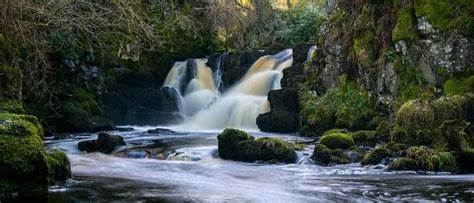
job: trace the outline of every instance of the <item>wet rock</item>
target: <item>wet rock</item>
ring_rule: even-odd
[[[169,135],[176,134],[176,132],[172,130],[164,128],[157,128],[153,129],[146,131],[151,134],[162,134]]]
[[[338,164],[346,164],[350,163],[350,158],[341,150],[332,150],[327,147],[323,144],[316,144],[312,155],[311,158],[313,160],[318,164],[324,166],[328,166]]]
[[[64,181],[70,178],[72,173],[71,171],[70,164],[69,160],[65,153],[59,150],[55,149],[48,149],[46,155],[47,160],[51,170],[53,177],[55,181]]]
[[[116,130],[120,132],[129,132],[135,130],[133,127],[115,127],[115,131]]]
[[[297,113],[291,111],[283,110],[273,110],[264,114],[260,114],[257,118],[257,125],[259,129],[265,132],[273,132],[284,133],[297,132],[299,128],[299,118]]]
[[[270,106],[272,110],[285,110],[293,112],[297,112],[299,108],[298,99],[298,93],[296,89],[284,88],[286,89],[275,90],[271,90],[268,95],[268,101],[270,102]]]
[[[408,158],[397,158],[388,165],[388,170],[394,170],[398,171],[407,170],[418,170],[417,163],[414,159]]]
[[[108,154],[112,153],[116,147],[126,145],[125,141],[124,141],[123,137],[122,137],[118,135],[113,135],[105,132],[101,132],[98,136],[97,140],[92,140],[82,141],[78,143],[78,149],[81,151],[85,151],[89,153],[98,151],[103,153]]]
[[[363,166],[368,165],[376,165],[380,163],[385,159],[392,156],[392,155],[389,150],[379,147],[380,148],[376,148],[365,155],[364,159],[360,162]]]
[[[277,138],[262,138],[255,140],[254,137],[246,133],[246,132],[235,129],[227,129],[218,135],[218,149],[220,157],[224,159],[229,159],[248,162],[261,161],[271,161],[293,163],[297,158],[294,145]]]

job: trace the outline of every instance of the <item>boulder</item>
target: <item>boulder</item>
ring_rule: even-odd
[[[239,155],[238,156],[238,151],[237,144],[242,141],[249,140],[254,140],[254,137],[243,131],[237,129],[227,128],[222,133],[218,135],[218,149],[220,157],[224,159],[238,159]]]
[[[48,186],[56,180],[63,180],[69,177],[67,170],[70,168],[68,158],[62,152],[58,151],[50,152],[46,153],[44,145],[41,137],[42,133],[41,126],[31,121],[38,120],[34,117],[29,115],[22,115],[6,113],[0,113],[0,191],[2,191],[0,197],[4,194],[6,195],[15,193],[19,196],[29,196],[46,194]]]
[[[260,161],[271,161],[291,163],[295,162],[297,157],[295,150],[295,146],[282,140],[278,138],[270,138],[266,137],[264,138],[260,138],[256,140],[250,140],[242,141],[237,144],[238,153],[239,155],[237,159],[241,161],[249,162]]]
[[[274,110],[285,110],[295,112],[297,112],[299,108],[298,99],[298,93],[296,89],[291,88],[284,88],[286,89],[272,90],[268,93],[268,100],[270,104],[271,109]]]
[[[407,170],[418,170],[417,163],[414,159],[409,158],[405,158],[401,157],[403,158],[398,158],[391,162],[388,166],[388,170],[394,170],[398,171]]]
[[[343,133],[332,133],[324,135],[323,135],[320,140],[320,143],[325,145],[326,146],[331,149],[347,149],[354,145],[354,141],[351,135]]]
[[[149,130],[148,129],[147,133],[154,134],[162,134],[169,135],[176,134],[176,132],[172,130],[164,128],[157,128]]]
[[[365,155],[364,159],[360,162],[363,166],[368,165],[375,165],[379,164],[385,159],[392,156],[391,151],[390,151],[385,148],[379,147],[380,148],[376,148]]]
[[[262,161],[270,161],[291,163],[295,161],[297,157],[294,145],[277,138],[262,138],[255,140],[254,137],[241,130],[233,129],[225,129],[222,133],[218,135],[218,149],[220,157],[224,159],[228,159],[247,162]]]
[[[312,155],[311,158],[313,160],[318,164],[324,166],[329,166],[339,164],[347,164],[351,162],[349,157],[341,150],[338,149],[334,150],[329,149],[329,148],[322,144],[316,144]]]
[[[116,147],[126,145],[125,141],[124,141],[123,137],[122,137],[118,135],[113,135],[105,132],[101,132],[98,136],[97,140],[90,140],[82,141],[78,143],[78,149],[81,151],[85,151],[89,153],[98,151],[103,153],[108,154],[112,153]]]
[[[284,110],[273,110],[264,114],[260,114],[257,118],[257,125],[259,129],[265,132],[273,132],[284,133],[297,132],[299,128],[299,120],[298,113]]]

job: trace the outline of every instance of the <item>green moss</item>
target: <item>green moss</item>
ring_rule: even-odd
[[[402,103],[409,100],[413,99],[422,98],[427,99],[433,97],[434,93],[432,90],[432,88],[426,87],[424,78],[422,73],[413,63],[408,57],[402,56],[404,57],[397,56],[395,60],[394,69],[397,75],[397,84],[398,94],[397,101]]]
[[[374,33],[369,31],[365,31],[363,35],[356,38],[354,40],[353,50],[354,50],[357,57],[359,63],[365,66],[369,66],[373,64],[375,61],[377,57],[376,55],[376,51],[374,46],[374,42],[376,38]]]
[[[454,157],[451,153],[447,152],[437,152],[429,148],[424,146],[418,147],[412,147],[407,150],[407,157],[415,160],[417,164],[417,168],[420,170],[434,171],[438,171],[457,172],[457,166],[456,161]]]
[[[452,79],[450,79],[445,81],[443,87],[444,94],[448,96],[451,96],[464,93],[474,92],[474,75],[471,76],[466,78]]]
[[[441,97],[436,100],[432,102],[433,109],[435,113],[436,117],[436,122],[439,126],[440,125],[446,120],[460,119],[464,119],[467,115],[468,111],[468,103],[469,101],[465,96],[461,95],[453,95],[455,96],[447,97]]]
[[[291,163],[295,162],[297,158],[294,145],[283,140],[278,138],[270,138],[266,137],[255,140],[247,140],[238,142],[237,147],[238,156],[236,160],[250,162],[259,161],[263,161],[282,162]]]
[[[372,131],[362,130],[352,133],[351,134],[351,135],[356,145],[375,146],[377,140],[376,139],[376,131]]]
[[[345,149],[349,148],[354,145],[354,141],[350,135],[342,133],[334,133],[330,134],[327,134],[321,137],[320,142],[320,143],[325,145],[326,146],[331,149]]]
[[[442,135],[446,140],[447,141],[449,150],[455,151],[457,152],[461,152],[470,150],[474,145],[474,139],[468,132],[469,123],[465,121],[461,120],[448,120],[443,122],[440,128],[441,133]]]
[[[228,128],[218,135],[218,149],[220,157],[224,159],[237,159],[238,157],[238,151],[237,144],[242,141],[249,140],[254,140],[254,137],[243,131],[236,129]]]
[[[7,100],[1,101],[0,99],[0,113],[3,112],[11,113],[24,114],[25,112],[24,107],[23,109],[23,104],[21,101],[15,100]]]
[[[374,149],[365,155],[363,161],[362,159],[361,163],[363,166],[368,165],[376,165],[386,158],[391,157],[392,155],[390,151],[384,148],[379,147]]]
[[[401,157],[403,158],[398,158],[391,162],[388,166],[388,170],[398,170],[396,171],[405,170],[417,170],[417,163],[414,159]]]
[[[375,132],[376,132],[376,136],[384,136],[389,135],[390,131],[390,124],[386,121],[381,121],[377,126]]]
[[[0,65],[0,101],[9,99],[13,100],[22,99],[20,98],[22,87],[22,75],[21,71],[18,67],[14,66],[12,66]]]
[[[321,144],[316,144],[311,158],[313,160],[318,164],[320,165],[327,166],[335,164],[346,164],[350,163],[350,161],[346,154],[345,154],[340,150],[332,150],[326,147],[325,145]]]
[[[397,25],[396,23],[396,25],[392,32],[392,40],[393,42],[397,42],[402,40],[409,41],[414,40],[418,37],[414,28],[414,21],[415,23],[414,17],[412,12],[412,8],[403,8],[398,11]]]
[[[336,133],[346,133],[346,130],[342,129],[333,129],[326,131],[320,136],[323,136]]]
[[[413,145],[428,145],[430,146],[439,140],[440,137],[438,132],[437,132],[435,120],[435,115],[432,108],[429,103],[430,102],[419,100],[411,100],[402,105],[402,106],[397,112],[395,116],[394,128],[392,129],[391,136],[391,140],[395,142],[403,143]]]
[[[41,130],[37,128],[34,124],[24,119],[26,116],[11,114],[0,113],[0,119],[3,123],[0,124],[0,187],[12,192],[27,193],[45,192],[49,183],[51,182],[51,176],[44,152],[44,146],[40,134]]]
[[[398,153],[408,149],[411,146],[404,144],[399,143],[391,142],[385,145],[386,150],[387,149],[394,152],[398,152]]]
[[[320,133],[335,127],[351,129],[362,129],[366,128],[372,118],[375,114],[375,102],[372,96],[364,89],[359,87],[352,81],[347,81],[346,76],[344,75],[340,77],[340,83],[338,87],[328,89],[325,94],[321,97],[311,93],[300,90],[300,119],[303,125],[309,126],[316,132]]]
[[[51,174],[52,174],[55,181],[62,181],[66,180],[71,177],[71,172],[69,160],[65,153],[59,150],[55,149],[50,149],[48,150],[47,151],[46,158],[51,170]]]
[[[474,2],[469,0],[415,0],[415,7],[416,15],[425,17],[433,26],[435,28],[439,30],[444,31],[452,29],[457,29],[469,33],[474,33],[474,19],[472,16],[472,9],[474,6]]]

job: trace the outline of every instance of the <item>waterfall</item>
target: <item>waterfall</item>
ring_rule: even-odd
[[[195,69],[191,68],[186,62],[177,62],[169,72],[164,85],[178,89],[183,99],[183,108],[179,110],[184,114],[189,116],[182,125],[184,128],[201,129],[221,129],[229,127],[234,127],[252,129],[256,129],[256,119],[258,115],[270,111],[270,106],[267,97],[269,90],[281,89],[280,82],[282,75],[282,71],[291,65],[293,60],[291,48],[274,55],[263,56],[252,65],[244,76],[238,82],[221,94],[219,91],[220,79],[220,70],[219,66],[214,74],[210,68],[205,65],[206,59],[194,59]],[[192,70],[196,70],[194,76]],[[186,79],[190,79],[187,83]]]
[[[310,61],[313,57],[314,54],[318,47],[315,45],[313,46],[311,46],[308,52],[307,56],[306,61]]]

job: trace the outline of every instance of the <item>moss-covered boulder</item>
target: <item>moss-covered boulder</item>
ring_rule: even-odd
[[[281,139],[277,138],[270,138],[266,137],[264,138],[260,138],[256,140],[250,140],[242,141],[237,144],[238,154],[239,154],[237,160],[248,162],[261,161],[270,161],[291,163],[295,162],[297,157],[295,150],[295,145],[288,143]]]
[[[318,164],[324,166],[329,166],[339,164],[346,164],[350,163],[350,159],[342,150],[338,149],[332,150],[322,144],[316,144],[312,155],[311,158],[314,161]]]
[[[16,192],[20,195],[33,195],[47,192],[47,186],[57,180],[64,179],[65,175],[62,175],[61,169],[68,168],[69,164],[67,157],[56,152],[51,154],[47,154],[41,137],[42,133],[42,129],[35,117],[27,115],[22,115],[6,113],[0,113],[0,190],[4,190],[8,193],[12,192]]]
[[[321,137],[320,142],[322,144],[326,146],[331,149],[347,149],[354,145],[354,141],[351,135],[343,133],[329,133],[331,134],[327,134]]]
[[[452,95],[454,96],[447,97],[443,96],[433,101],[432,104],[433,109],[436,116],[436,123],[439,127],[445,120],[462,119],[467,118],[469,110],[469,105],[470,100],[466,96],[462,95]]]
[[[417,163],[414,159],[410,158],[400,157],[402,158],[398,158],[391,162],[388,166],[388,170],[402,171],[403,170],[418,170]]]
[[[17,100],[7,100],[1,101],[0,99],[0,113],[5,112],[13,113],[18,114],[24,114],[25,112],[22,102]]]
[[[436,171],[457,172],[458,169],[455,157],[449,152],[438,152],[425,146],[420,146],[418,147],[410,147],[407,151],[406,157],[415,160],[417,164],[417,168],[420,170],[431,171]]]
[[[218,150],[221,158],[247,162],[262,161],[270,161],[291,163],[296,161],[297,156],[295,150],[296,146],[281,139],[277,138],[270,138],[266,137],[255,140],[254,137],[243,131],[236,129],[227,128],[218,136]]]
[[[472,164],[474,161],[474,138],[471,131],[469,129],[469,123],[462,120],[451,120],[443,122],[440,128],[442,136],[445,138],[448,144],[448,149],[453,151],[455,157],[461,173],[470,173],[474,172],[474,165]]]
[[[428,101],[420,100],[410,100],[404,104],[400,107],[395,116],[394,126],[391,132],[391,141],[413,145],[426,145],[430,146],[439,139],[439,135],[435,126],[435,115],[433,110]]]
[[[249,140],[254,140],[254,137],[243,131],[236,129],[230,128],[228,128],[218,135],[218,149],[220,157],[224,159],[237,159],[239,155],[238,156],[238,151],[237,144],[242,141]]]
[[[351,133],[351,135],[356,145],[358,145],[369,146],[374,147],[377,141],[376,135],[376,131],[372,131],[363,130],[359,131]]]
[[[375,165],[380,164],[383,160],[387,158],[392,157],[392,155],[391,151],[386,149],[387,148],[380,147],[378,148],[376,148],[366,154],[361,162],[361,163],[363,166],[368,165]]]
[[[65,153],[59,150],[55,149],[49,149],[46,151],[46,155],[47,161],[50,167],[51,172],[55,181],[62,181],[66,180],[71,177],[71,171],[69,159]]]

